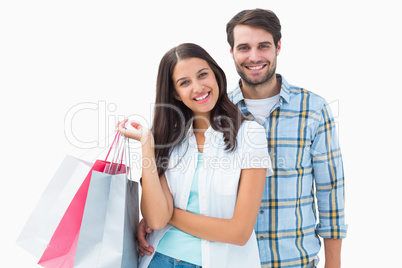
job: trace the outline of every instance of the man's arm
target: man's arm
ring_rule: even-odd
[[[342,239],[338,239],[326,238],[328,239],[324,239],[325,260],[325,268],[340,268],[341,266],[341,249]]]
[[[341,250],[342,238],[346,238],[347,226],[345,223],[344,206],[344,179],[342,158],[340,149],[334,120],[328,104],[325,102],[320,112],[321,116],[311,149],[312,160],[316,187],[316,193],[318,208],[319,223],[317,227],[317,233],[324,239],[325,259],[325,268],[335,267],[339,268],[341,260]]]

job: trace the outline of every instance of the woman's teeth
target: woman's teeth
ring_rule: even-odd
[[[207,93],[203,96],[198,98],[195,98],[195,100],[199,101],[204,99],[208,97],[209,93]]]

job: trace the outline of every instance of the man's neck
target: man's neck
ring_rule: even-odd
[[[263,99],[272,97],[280,93],[281,86],[281,82],[277,80],[276,75],[274,75],[271,79],[263,84],[257,85],[251,85],[241,80],[241,88],[244,98],[249,99]]]

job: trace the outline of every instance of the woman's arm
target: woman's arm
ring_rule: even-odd
[[[142,145],[142,186],[141,209],[142,214],[148,226],[152,229],[156,230],[165,227],[172,215],[173,211],[173,199],[168,187],[166,179],[164,175],[159,178],[155,158],[154,139],[151,131],[136,123],[130,123],[135,129],[128,129],[124,127],[128,120],[126,120],[118,124],[119,131],[127,137],[140,141]]]
[[[266,169],[242,169],[236,205],[233,217],[230,219],[217,218],[199,215],[175,208],[169,223],[181,230],[195,236],[206,240],[241,245],[245,245],[249,239],[255,224],[261,202],[265,183]]]

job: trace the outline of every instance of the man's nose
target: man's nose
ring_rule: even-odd
[[[249,52],[249,61],[254,62],[255,62],[259,61],[260,57],[259,51],[256,49],[251,49]]]

